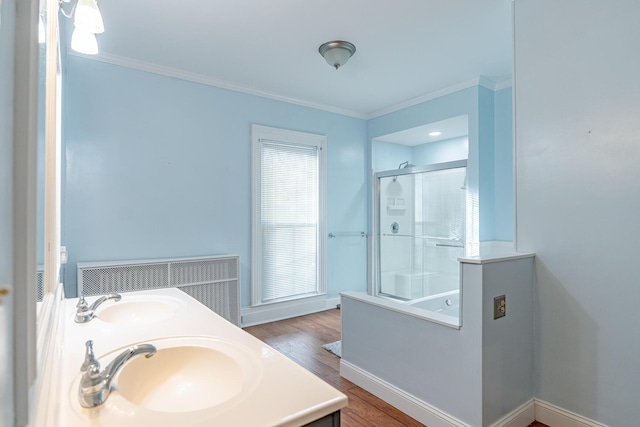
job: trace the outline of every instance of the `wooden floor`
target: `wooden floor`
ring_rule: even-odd
[[[245,330],[266,343],[347,395],[349,403],[341,412],[341,427],[418,427],[424,425],[347,380],[339,376],[339,358],[325,350],[321,346],[341,339],[340,324],[340,310],[336,309],[319,313],[246,328]],[[542,424],[535,422],[529,427],[547,427]]]

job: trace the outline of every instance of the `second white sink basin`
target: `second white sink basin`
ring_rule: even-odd
[[[101,320],[110,323],[116,323],[129,325],[136,324],[151,323],[170,318],[184,305],[181,301],[173,298],[147,296],[143,297],[137,296],[131,296],[124,294],[121,301],[115,302],[107,302],[102,306],[97,309],[96,317]]]

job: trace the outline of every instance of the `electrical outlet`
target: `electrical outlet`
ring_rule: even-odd
[[[505,316],[506,314],[506,297],[505,295],[501,295],[494,298],[494,319],[497,319]]]

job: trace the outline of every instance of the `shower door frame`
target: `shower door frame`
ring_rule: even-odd
[[[388,296],[380,292],[381,269],[380,256],[380,192],[381,188],[380,183],[380,178],[399,176],[452,169],[467,167],[468,160],[465,160],[437,163],[421,166],[417,166],[400,169],[396,169],[377,172],[373,174],[372,225],[371,246],[370,254],[371,266],[369,270],[371,275],[368,292],[371,296]],[[468,190],[464,190],[467,192],[466,197],[468,201]]]

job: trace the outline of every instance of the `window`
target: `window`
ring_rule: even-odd
[[[307,297],[325,293],[324,270],[325,246],[325,155],[324,146],[327,138],[323,136],[253,125],[252,130],[253,154],[253,222],[252,245],[252,304],[258,305]]]

